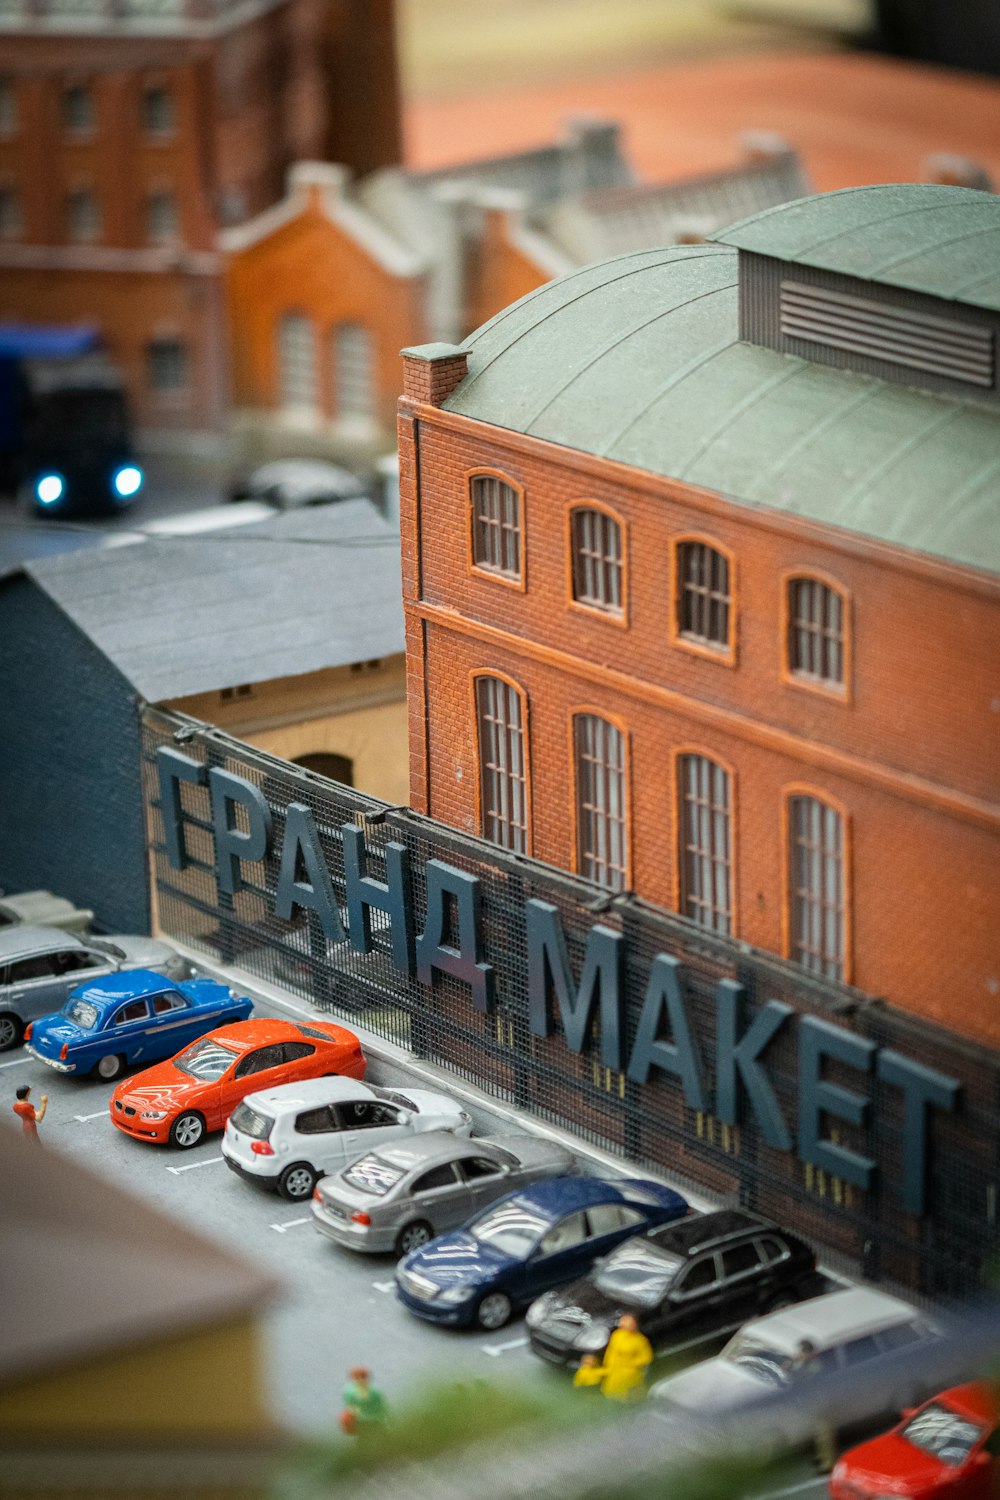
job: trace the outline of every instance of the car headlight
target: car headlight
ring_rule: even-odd
[[[472,1117],[463,1109],[459,1111],[459,1119],[465,1124],[472,1125]]]
[[[581,1329],[574,1339],[574,1346],[584,1352],[601,1352],[607,1344],[610,1337],[610,1329],[605,1325],[599,1323],[590,1325]]]
[[[546,1320],[554,1300],[553,1293],[545,1293],[530,1304],[525,1316],[525,1320],[528,1327],[536,1327]]]
[[[468,1300],[473,1294],[475,1290],[474,1284],[468,1283],[461,1283],[445,1289],[438,1293],[437,1300],[450,1304],[459,1304]]]
[[[166,1117],[167,1111],[150,1110],[141,1112],[140,1119],[147,1120],[160,1120]]]

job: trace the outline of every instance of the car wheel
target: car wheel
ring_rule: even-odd
[[[199,1112],[190,1111],[181,1114],[174,1121],[170,1131],[170,1141],[178,1149],[190,1149],[201,1141],[205,1132],[205,1122],[203,1117]]]
[[[0,1017],[0,1050],[7,1050],[19,1044],[23,1035],[24,1025],[18,1017],[10,1013],[2,1013]]]
[[[319,1175],[308,1163],[300,1162],[288,1165],[282,1172],[277,1183],[278,1192],[288,1200],[300,1201],[311,1196]]]
[[[512,1311],[511,1300],[502,1292],[493,1292],[483,1297],[478,1306],[476,1313],[476,1321],[481,1328],[491,1331],[502,1327],[509,1321]]]
[[[397,1255],[402,1257],[426,1244],[432,1236],[432,1231],[430,1225],[423,1221],[415,1221],[403,1227],[398,1233],[395,1246]]]
[[[119,1077],[124,1070],[125,1060],[121,1055],[110,1054],[101,1058],[94,1067],[92,1071],[94,1076],[98,1077],[105,1081],[111,1081]]]

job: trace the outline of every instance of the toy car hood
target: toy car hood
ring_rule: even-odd
[[[442,1289],[454,1285],[491,1281],[508,1268],[516,1266],[519,1262],[478,1241],[466,1231],[461,1230],[438,1237],[406,1258],[402,1268],[430,1279]]]
[[[696,1413],[722,1411],[760,1397],[774,1388],[735,1361],[718,1358],[702,1362],[653,1386],[650,1392],[651,1399]]]
[[[937,1493],[936,1486],[946,1479],[950,1482],[956,1475],[956,1470],[944,1464],[936,1457],[913,1445],[894,1431],[869,1441],[850,1451],[837,1467],[839,1477],[873,1495],[890,1495],[897,1490],[906,1495],[927,1491]]]

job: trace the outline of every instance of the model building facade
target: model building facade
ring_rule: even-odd
[[[13,0],[0,19],[3,55],[0,88],[0,319],[96,323],[124,371],[138,422],[147,430],[218,430],[228,405],[225,312],[217,229],[255,215],[281,197],[288,167],[300,158],[339,159],[361,172],[398,160],[400,146],[390,0],[254,0],[236,10],[217,0],[168,0],[163,4]]]
[[[715,236],[717,243],[629,254],[562,277],[498,315],[461,347],[433,345],[407,351],[400,442],[405,607],[407,612],[412,806],[437,820],[590,878],[608,897],[627,891],[718,932],[994,1045],[1000,1044],[1000,710],[1000,430],[996,354],[1000,317],[1000,201],[970,189],[916,185],[849,190],[769,210]]]

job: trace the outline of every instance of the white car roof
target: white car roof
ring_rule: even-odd
[[[244,1096],[246,1103],[275,1117],[305,1108],[316,1108],[328,1104],[371,1099],[376,1097],[371,1087],[360,1081],[339,1076],[305,1080],[280,1085]]]
[[[854,1287],[826,1294],[750,1321],[741,1329],[741,1337],[757,1337],[776,1352],[794,1354],[802,1340],[808,1339],[819,1349],[840,1345],[848,1340],[878,1331],[901,1322],[920,1319],[921,1315],[912,1305],[890,1295],[868,1287]]]

